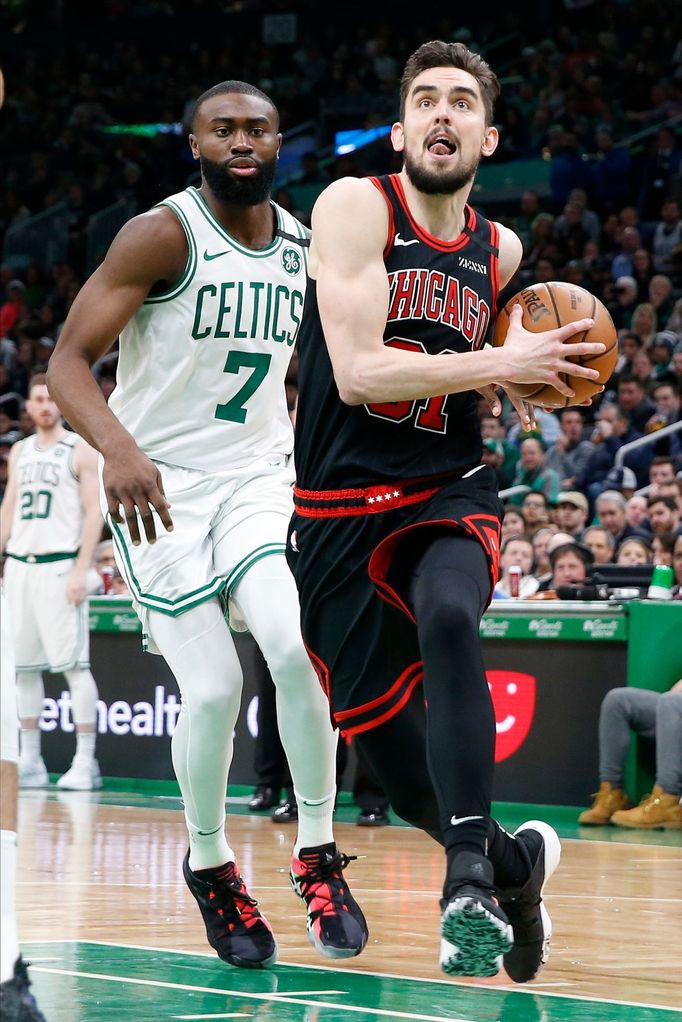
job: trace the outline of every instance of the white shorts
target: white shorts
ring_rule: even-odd
[[[17,673],[47,671],[58,673],[68,670],[89,667],[89,629],[87,600],[77,607],[67,601],[66,590],[67,579],[74,565],[74,558],[44,563],[27,563],[8,556],[4,572],[5,595],[11,609],[12,628]]]
[[[108,515],[103,487],[100,492],[103,512],[111,529],[117,565],[131,592],[146,633],[144,608],[176,616],[214,596],[223,594],[226,599],[250,566],[262,558],[275,554],[284,555],[288,525],[293,509],[293,470],[282,455],[250,465],[248,471],[211,473],[158,463],[174,526],[173,532],[167,532],[155,513],[157,540],[150,546],[143,537],[140,546],[131,545],[127,523],[114,523]]]

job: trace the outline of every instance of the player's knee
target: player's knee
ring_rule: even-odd
[[[300,637],[295,630],[283,632],[263,650],[270,672],[278,688],[289,684],[300,685],[301,677],[310,673],[311,669],[310,661]]]
[[[608,691],[603,700],[601,709],[601,713],[605,715],[622,713],[626,706],[628,691],[627,687],[619,687]]]
[[[478,637],[478,604],[464,598],[462,593],[454,592],[438,593],[418,610],[417,620],[420,637],[427,642],[430,636],[451,635],[460,639],[467,633]]]

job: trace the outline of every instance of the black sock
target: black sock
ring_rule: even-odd
[[[523,886],[530,875],[531,866],[526,848],[511,835],[506,832],[495,820],[490,819],[488,833],[488,856],[493,864],[495,872],[495,882],[498,887],[502,888]]]

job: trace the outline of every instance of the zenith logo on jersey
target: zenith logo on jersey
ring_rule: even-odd
[[[457,279],[438,271],[419,268],[409,268],[389,273],[390,300],[387,321],[411,319],[439,322],[458,332],[476,349],[483,343],[490,322],[491,312],[489,305],[470,287],[461,285]]]
[[[395,247],[400,246],[408,246],[419,243],[419,239],[404,240],[400,236],[399,231],[396,235],[393,243]]]
[[[466,257],[459,257],[458,264],[460,267],[488,276],[488,269],[485,264],[470,259]]]

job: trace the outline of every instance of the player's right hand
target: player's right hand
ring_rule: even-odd
[[[591,380],[599,380],[599,371],[568,360],[568,355],[572,358],[601,354],[607,349],[601,342],[569,342],[572,336],[590,329],[593,325],[593,319],[582,319],[555,329],[536,333],[528,331],[522,326],[522,307],[518,303],[511,309],[509,327],[504,344],[499,350],[505,363],[504,378],[512,383],[542,383],[551,385],[568,398],[574,396],[574,390],[558,374],[562,373]]]
[[[147,541],[151,544],[157,540],[156,526],[152,511],[156,511],[166,531],[173,531],[173,523],[169,510],[171,506],[165,496],[161,474],[158,467],[134,443],[114,453],[109,453],[104,460],[103,480],[109,514],[115,523],[126,522],[133,545],[141,545],[139,522],[141,518]]]

